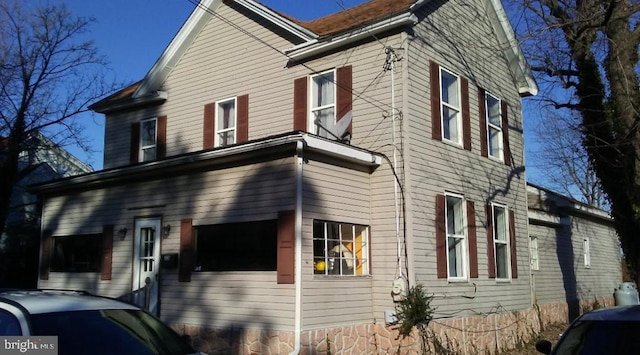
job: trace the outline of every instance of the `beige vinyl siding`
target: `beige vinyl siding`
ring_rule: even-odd
[[[592,220],[578,216],[566,217],[567,224],[553,227],[532,222],[529,233],[538,240],[539,270],[532,270],[532,286],[538,304],[549,304],[579,300],[592,301],[597,298],[612,297],[615,289],[622,281],[622,274],[620,260],[620,250],[616,234],[612,225],[601,220]],[[590,245],[591,263],[590,267],[584,266],[583,249],[583,237],[588,237]]]
[[[303,194],[303,284],[303,322],[305,330],[327,326],[367,323],[372,321],[371,277],[367,276],[338,277],[313,275],[313,221],[318,220],[366,225],[370,225],[370,175],[366,172],[355,171],[315,161],[311,161],[303,166],[304,173]],[[371,262],[375,264],[372,256]]]
[[[103,224],[113,224],[116,231],[122,227],[129,228],[125,241],[113,240],[113,278],[108,281],[100,281],[100,273],[85,274],[49,272],[49,280],[40,280],[40,287],[70,288],[84,289],[111,297],[119,297],[131,291],[131,272],[134,220],[141,217],[162,216],[163,225],[169,223],[172,227],[170,236],[162,239],[161,254],[179,252],[180,219],[192,217],[194,226],[210,224],[275,219],[279,211],[295,209],[295,159],[288,158],[251,165],[161,179],[77,193],[69,196],[51,197],[44,202],[43,228],[53,230],[54,236],[101,232]],[[162,269],[161,312],[163,320],[193,322],[224,324],[246,323],[246,319],[259,319],[260,314],[271,320],[273,328],[290,327],[293,317],[293,285],[277,285],[275,272],[256,272],[234,273],[193,273],[191,283],[178,283],[177,271]],[[248,318],[247,312],[252,309],[256,311],[269,308]],[[236,291],[235,302],[231,295]]]
[[[438,317],[450,314],[463,315],[473,310],[477,312],[522,309],[530,307],[527,217],[523,154],[522,122],[518,92],[501,51],[501,45],[496,42],[481,1],[474,1],[478,6],[470,6],[462,0],[454,0],[443,3],[429,3],[421,11],[422,22],[415,27],[415,36],[409,37],[407,65],[409,79],[407,91],[409,106],[404,114],[405,133],[411,143],[406,149],[408,158],[408,191],[412,203],[410,236],[413,249],[416,282],[422,283],[428,293],[433,294]],[[434,216],[436,195],[446,192],[458,193],[475,203],[479,278],[461,282],[450,282],[436,277],[435,233]],[[472,150],[468,151],[456,146],[432,139],[429,60],[437,62],[440,66],[468,79]],[[503,204],[515,212],[517,239],[518,278],[503,282],[488,278],[488,269],[485,206],[488,200]],[[509,134],[512,157],[512,167],[481,156],[477,86],[484,88],[501,99],[506,99],[509,106]]]

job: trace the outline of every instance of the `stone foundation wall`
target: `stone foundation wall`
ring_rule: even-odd
[[[450,319],[433,319],[423,331],[415,330],[407,337],[403,337],[399,334],[397,325],[367,324],[304,331],[301,335],[300,355],[325,354],[343,354],[348,355],[371,354],[422,354],[424,348],[429,353],[439,354],[441,349],[447,349],[449,354],[494,354],[505,350],[512,349],[527,342],[540,331],[540,327],[550,324],[567,323],[572,308],[578,307],[581,313],[595,308],[614,306],[614,297],[610,297],[571,304],[564,303],[541,305],[525,310]],[[255,330],[238,328],[223,330],[215,330],[185,325],[173,326],[180,333],[189,335],[198,350],[211,354],[287,354],[294,350],[295,338],[293,332]]]

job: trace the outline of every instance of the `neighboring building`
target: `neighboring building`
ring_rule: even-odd
[[[589,206],[541,187],[530,184],[527,189],[529,205],[529,230],[531,261],[532,292],[535,304],[539,305],[546,318],[555,321],[566,321],[566,314],[571,319],[582,313],[582,309],[604,304],[611,305],[615,291],[622,281],[621,256],[621,249],[611,216],[606,212]],[[558,312],[558,305],[562,305],[563,311]]]
[[[43,202],[43,249],[39,287],[75,288],[136,301],[180,330],[195,336],[201,350],[234,350],[238,352],[325,352],[383,353],[410,350],[410,342],[398,340],[394,325],[394,302],[419,283],[434,297],[435,319],[430,327],[453,347],[490,351],[510,347],[538,325],[539,318],[534,310],[530,276],[527,192],[524,171],[521,98],[538,91],[514,38],[500,0],[450,1],[373,0],[339,13],[308,22],[297,21],[251,0],[203,0],[143,80],[91,106],[106,116],[104,171],[35,186]]]
[[[37,287],[37,271],[39,244],[40,226],[39,222],[40,212],[37,205],[37,197],[26,190],[29,185],[81,174],[92,172],[92,168],[82,162],[64,149],[57,146],[46,137],[39,135],[27,140],[26,145],[31,147],[20,155],[19,160],[20,179],[13,189],[10,207],[10,212],[7,218],[5,232],[0,238],[0,287]],[[4,149],[7,138],[0,138],[0,153]]]

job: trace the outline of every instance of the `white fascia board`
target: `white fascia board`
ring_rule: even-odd
[[[535,210],[529,209],[527,212],[528,219],[531,221],[535,221],[545,223],[543,224],[557,225],[557,226],[561,225],[561,220],[559,216],[539,210]]]
[[[404,25],[414,25],[418,23],[418,18],[409,11],[393,17],[364,27],[360,27],[349,32],[329,39],[327,41],[319,40],[314,40],[283,51],[291,60],[299,60],[331,50],[341,46],[349,44],[382,32]]]
[[[538,92],[538,86],[531,72],[527,62],[521,50],[512,27],[509,21],[508,17],[500,0],[486,0],[486,9],[498,37],[499,42],[506,47],[504,48],[509,66],[516,78],[520,95],[523,96],[535,96]]]
[[[381,156],[354,147],[323,139],[305,133],[303,136],[307,148],[320,152],[324,154],[361,163],[365,165],[372,165],[379,166],[382,162]]]
[[[146,93],[158,90],[159,88],[195,38],[204,27],[212,16],[211,12],[217,11],[223,0],[201,0],[189,17],[162,54],[152,67],[132,96],[135,98],[146,94]]]
[[[315,33],[289,20],[266,7],[252,0],[236,0],[235,2],[240,5],[255,13],[259,16],[271,22],[275,25],[305,41],[309,41],[318,37]]]

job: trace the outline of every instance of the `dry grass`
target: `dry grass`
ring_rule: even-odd
[[[536,337],[531,341],[516,349],[500,353],[500,355],[541,355],[535,348],[535,344],[538,339],[545,339],[551,341],[551,343],[555,345],[559,338],[561,334],[566,328],[568,324],[556,324],[552,325],[547,325],[543,331]]]

